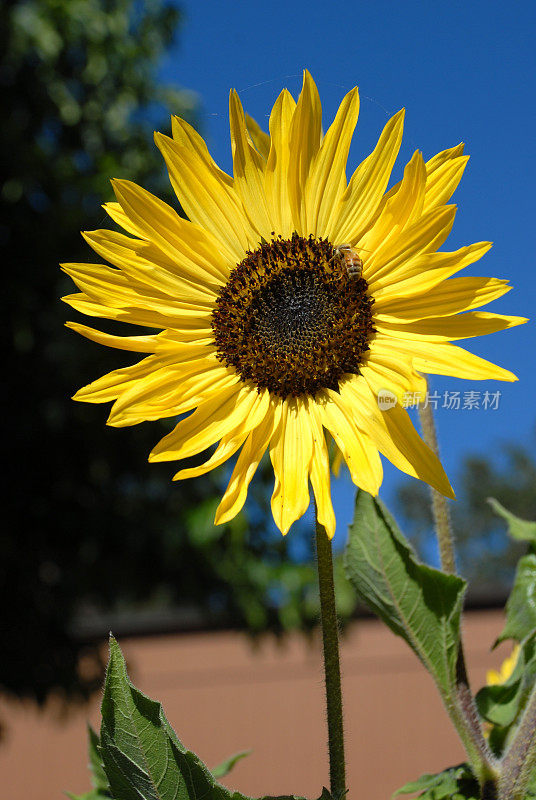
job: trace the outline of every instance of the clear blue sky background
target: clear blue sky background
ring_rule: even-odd
[[[463,140],[471,157],[461,185],[453,198],[459,208],[453,232],[442,249],[452,250],[475,241],[492,240],[495,247],[479,262],[465,271],[465,275],[487,275],[510,279],[515,289],[490,307],[494,311],[533,317],[536,293],[534,171],[536,7],[533,2],[441,2],[426,0],[359,2],[231,2],[181,0],[185,18],[179,43],[162,62],[161,79],[197,92],[200,101],[202,129],[214,157],[227,171],[232,171],[228,127],[228,91],[236,87],[247,110],[267,129],[269,110],[283,86],[298,96],[303,68],[308,67],[318,85],[324,109],[324,129],[329,124],[343,95],[356,84],[361,88],[360,118],[350,155],[349,174],[370,151],[388,117],[404,106],[406,110],[405,138],[393,178],[399,180],[404,164],[418,148],[426,158]],[[536,339],[533,323],[466,343],[469,350],[516,372],[520,383],[475,382],[433,377],[431,386],[439,391],[501,390],[499,410],[441,410],[437,412],[442,459],[455,488],[461,457],[470,452],[493,454],[503,440],[534,441],[536,382],[534,354]],[[338,523],[337,542],[342,544],[351,514],[352,486],[345,474],[333,488]],[[385,480],[380,495],[389,503],[404,476],[385,462]]]

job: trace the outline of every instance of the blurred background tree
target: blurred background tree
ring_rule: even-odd
[[[486,499],[492,496],[515,515],[528,520],[536,520],[536,461],[534,457],[534,442],[531,447],[506,442],[490,459],[478,454],[468,456],[455,483],[458,501],[450,504],[459,572],[469,581],[471,589],[485,598],[502,597],[510,589],[517,561],[526,550],[524,543],[517,543],[507,536],[505,522],[492,511]],[[433,525],[428,488],[425,484],[413,481],[401,485],[397,493],[397,510],[404,525],[405,532],[411,539],[424,560],[428,561],[435,556]]]
[[[8,657],[1,660],[0,684],[6,692],[43,701],[51,690],[61,690],[66,697],[86,696],[102,681],[98,647],[80,638],[80,624],[95,612],[123,609],[186,607],[202,613],[204,624],[225,624],[260,630],[312,625],[317,621],[313,571],[308,565],[293,566],[286,541],[265,529],[266,479],[262,482],[248,516],[216,529],[211,523],[226,471],[193,481],[171,484],[171,465],[147,465],[148,452],[170,426],[148,425],[129,432],[104,427],[106,409],[72,402],[70,397],[79,387],[110,370],[126,364],[124,353],[97,347],[63,327],[63,321],[78,316],[58,300],[74,288],[58,269],[58,261],[99,261],[82,240],[79,230],[110,226],[99,204],[111,198],[110,177],[129,177],[171,201],[167,177],[152,138],[153,129],[170,130],[169,111],[196,122],[196,100],[186,92],[158,85],[158,60],[176,36],[181,16],[173,3],[155,0],[28,0],[2,4],[0,80],[5,110],[0,131],[2,170],[0,239],[9,292],[4,292],[5,315],[10,321],[9,387],[5,417],[10,432],[8,505],[3,518],[10,521],[0,560],[1,603]]]

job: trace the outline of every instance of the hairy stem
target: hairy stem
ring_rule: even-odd
[[[447,498],[431,487],[432,507],[440,553],[441,567],[444,572],[456,574],[454,544]],[[424,441],[436,455],[439,455],[438,443],[436,429],[431,406],[419,404],[418,410]]]
[[[511,743],[503,758],[499,797],[503,800],[522,800],[525,796],[526,787],[532,772],[536,765],[536,684],[527,703],[522,719]]]
[[[494,758],[484,738],[480,719],[469,683],[461,637],[456,667],[456,693],[455,704],[457,708],[457,727],[461,726],[463,730],[458,730],[474,767],[487,797],[493,797],[497,772]],[[447,498],[431,487],[432,508],[440,554],[441,568],[446,573],[456,574],[456,567],[454,541]],[[439,456],[439,450],[435,423],[431,406],[427,404],[417,406],[424,440],[429,447]],[[475,764],[475,758],[479,761],[479,765]]]
[[[346,790],[344,742],[338,628],[335,600],[333,566],[331,542],[324,527],[316,520],[316,546],[320,599],[326,695],[330,773],[330,784],[332,797],[341,798]]]

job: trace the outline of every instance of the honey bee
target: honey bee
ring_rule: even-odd
[[[339,258],[346,268],[349,276],[355,278],[360,278],[362,274],[363,263],[358,253],[358,251],[349,244],[341,244],[334,248],[333,257]]]

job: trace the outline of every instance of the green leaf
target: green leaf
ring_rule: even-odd
[[[518,565],[512,591],[506,605],[506,624],[496,643],[497,644],[507,639],[514,639],[519,642],[536,632],[536,554],[530,554],[521,558]]]
[[[520,697],[521,682],[517,681],[514,685],[493,685],[485,687],[478,692],[475,698],[480,715],[489,722],[502,727],[510,726],[518,714]]]
[[[89,763],[93,787],[104,796],[110,797],[108,780],[105,773],[99,749],[100,747],[100,742],[98,734],[88,724],[88,741]]]
[[[466,583],[460,577],[446,574],[419,563],[409,544],[382,503],[362,490],[357,493],[354,521],[350,528],[349,539],[345,555],[347,573],[359,597],[372,608],[391,629],[408,643],[434,678],[443,696],[452,699],[455,689],[455,670],[459,645],[460,616]]]
[[[508,733],[509,728],[519,720],[526,704],[529,694],[536,680],[536,634],[534,634],[522,643],[519,655],[514,669],[510,677],[504,683],[484,687],[477,694],[475,699],[480,715],[495,726],[490,735],[490,742],[493,746],[495,752],[500,751]]]
[[[487,737],[488,744],[491,751],[497,758],[500,758],[505,750],[507,739],[509,732],[509,728],[495,725],[490,730]]]
[[[443,798],[451,800],[478,800],[480,793],[478,784],[467,764],[462,764],[455,767],[451,767],[438,774],[424,774],[418,779],[406,784],[395,792],[391,797],[395,798],[403,794],[418,794],[420,800],[443,800]]]
[[[110,638],[110,659],[108,664],[102,708],[102,719],[100,748],[105,771],[114,800],[226,800],[250,800],[238,792],[232,792],[220,784],[195,754],[185,748],[168,722],[160,704],[144,695],[131,684],[127,674],[125,662],[118,644],[114,638]],[[297,800],[293,795],[278,800]],[[321,800],[330,800],[324,792]]]
[[[220,779],[230,773],[238,761],[249,755],[253,751],[247,750],[234,754],[211,770],[213,776]]]
[[[522,716],[536,681],[536,633],[534,633],[521,643],[518,658],[511,676],[502,685],[486,686],[478,692],[475,698],[478,710],[481,716],[493,725],[489,732],[488,743],[493,753],[499,758],[503,755],[512,735]],[[532,790],[536,791],[536,775],[534,782],[527,790],[526,797],[532,797]]]
[[[513,539],[530,542],[531,544],[536,545],[536,522],[522,519],[516,516],[503,507],[495,498],[488,498],[488,502],[496,514],[505,519],[508,524],[508,533]]]
[[[66,794],[71,800],[110,800],[111,796],[108,782],[102,762],[99,750],[99,737],[95,731],[88,725],[88,744],[89,766],[91,774],[91,781],[94,788],[88,792],[81,795],[76,795],[67,791]]]

